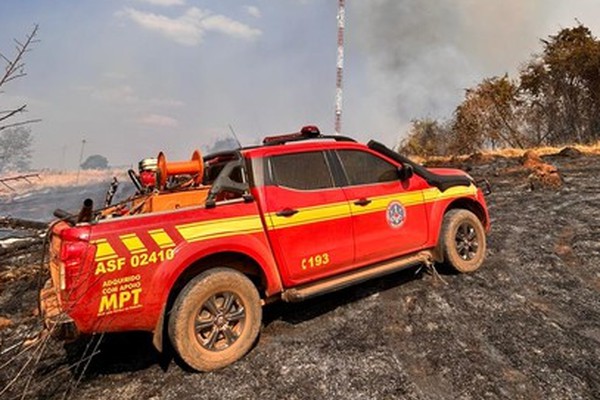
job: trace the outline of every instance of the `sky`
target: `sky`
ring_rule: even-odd
[[[207,148],[218,139],[230,136],[230,125],[244,145],[255,144],[264,136],[297,131],[302,125],[315,124],[325,133],[333,132],[337,35],[337,0],[0,0],[0,52],[7,56],[13,55],[12,38],[22,39],[38,23],[40,41],[26,57],[26,76],[5,86],[0,94],[0,110],[27,103],[27,118],[41,118],[41,122],[31,125],[34,141],[33,168],[76,168],[85,138],[84,158],[95,153],[107,157],[111,165],[132,165],[163,150],[169,160],[188,159],[195,148]],[[448,118],[464,96],[464,90],[487,77],[517,73],[520,65],[541,49],[540,40],[580,21],[600,36],[600,2],[591,0],[346,0],[346,34],[342,133],[362,141],[372,138],[393,146],[404,136],[412,118]]]

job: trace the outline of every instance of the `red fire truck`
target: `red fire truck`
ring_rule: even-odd
[[[272,301],[295,302],[418,264],[444,263],[463,273],[477,270],[484,260],[490,221],[484,198],[485,187],[460,170],[427,169],[372,140],[366,146],[346,137],[321,135],[315,126],[307,126],[298,133],[265,138],[263,145],[203,156],[195,151],[190,161],[167,162],[164,154],[140,163],[140,171],[128,171],[138,193],[122,202],[94,210],[92,200],[86,200],[78,216],[59,210],[54,214],[61,218],[51,226],[49,253],[50,278],[40,293],[40,304],[45,323],[55,336],[65,338],[83,334],[137,330],[153,332],[155,345],[160,351],[167,339],[183,360],[196,370],[208,371],[221,368],[241,358],[255,343],[261,326],[262,306]]]

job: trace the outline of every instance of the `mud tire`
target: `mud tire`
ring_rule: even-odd
[[[439,249],[443,257],[444,265],[462,273],[466,273],[473,272],[480,268],[485,258],[486,250],[486,237],[485,230],[481,222],[476,215],[469,211],[464,209],[454,209],[449,211],[444,215],[439,242]],[[462,243],[460,244],[462,236],[472,236],[469,249],[473,250],[473,243],[476,243],[476,250],[473,251],[465,250],[466,244]]]
[[[262,310],[259,294],[253,283],[244,275],[234,270],[227,268],[214,268],[200,274],[190,281],[179,294],[173,306],[169,317],[168,330],[173,347],[185,363],[193,369],[200,371],[210,371],[222,368],[242,358],[252,347],[260,331],[262,316]],[[235,299],[238,315],[240,309],[243,309],[244,317],[243,321],[226,322],[226,329],[234,323],[229,333],[235,330],[236,339],[229,345],[230,337],[226,337],[224,330],[217,334],[217,343],[223,342],[226,347],[210,349],[206,348],[214,331],[218,330],[217,325],[205,329],[208,333],[203,337],[203,330],[198,331],[198,323],[205,318],[211,320],[210,308],[218,308],[220,315],[225,315],[230,310],[225,310],[225,296],[232,294]],[[222,303],[218,302],[219,296],[223,297]],[[209,302],[212,307],[206,307]],[[211,319],[217,322],[217,317]]]

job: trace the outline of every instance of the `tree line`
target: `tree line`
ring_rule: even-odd
[[[487,78],[474,87],[466,90],[464,99],[448,121],[428,118],[413,120],[407,138],[400,144],[400,151],[408,154],[425,156],[459,154],[469,154],[483,150],[509,147],[523,148],[547,145],[584,144],[594,143],[600,140],[600,42],[585,25],[579,23],[576,27],[562,29],[556,34],[542,40],[542,52],[534,55],[521,67],[516,79],[506,75]]]

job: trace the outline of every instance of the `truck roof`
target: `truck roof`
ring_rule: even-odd
[[[363,149],[367,147],[366,145],[357,143],[354,139],[344,136],[338,135],[321,135],[319,129],[315,126],[305,126],[298,132],[267,137],[263,139],[263,144],[259,145],[243,147],[239,149],[210,154],[205,157],[205,160],[223,157],[228,158],[240,154],[246,158],[261,158],[269,155],[316,150],[348,148],[359,148]]]
[[[251,148],[242,149],[242,154],[248,158],[259,158],[275,154],[281,154],[295,152],[314,151],[328,149],[355,148],[365,149],[368,146],[352,141],[336,141],[335,139],[327,138],[314,138],[303,141],[297,141],[275,145],[264,145]]]

